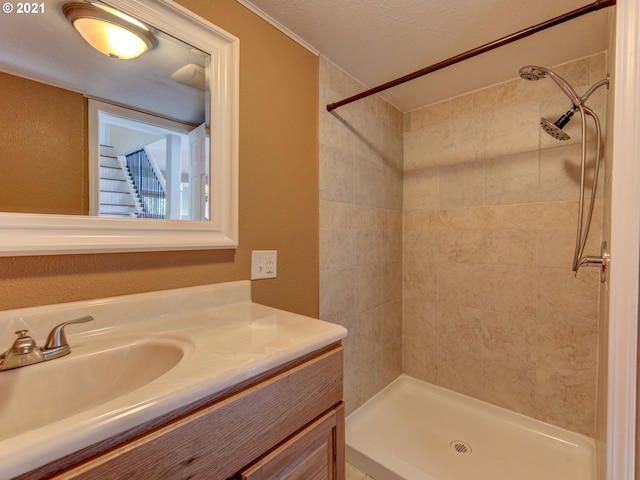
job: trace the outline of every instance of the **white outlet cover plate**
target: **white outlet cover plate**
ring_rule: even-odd
[[[252,253],[251,278],[252,280],[272,278],[276,278],[277,274],[277,251],[265,250],[254,250]]]

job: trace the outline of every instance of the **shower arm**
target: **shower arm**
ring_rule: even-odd
[[[581,96],[576,95],[576,100],[572,99],[572,107],[571,112],[574,112],[579,109],[578,104],[582,104],[584,107],[584,104],[591,95],[599,88],[603,86],[608,86],[610,82],[610,78],[608,74],[605,79],[599,81],[593,85]],[[562,87],[556,78],[557,77],[563,80],[559,75],[555,74],[555,77],[553,75],[552,77],[557,84]],[[570,91],[575,93],[575,90],[565,81],[566,86]],[[589,109],[590,112],[592,117],[593,112]],[[594,117],[595,120],[598,117]]]
[[[582,105],[586,99],[579,96],[570,84],[562,77],[551,70],[546,68],[540,67],[533,67],[539,69],[551,78],[559,87],[569,98],[574,106]],[[592,92],[588,93],[591,94]]]
[[[603,86],[608,86],[610,82],[610,78],[608,74],[605,79],[599,81],[589,88],[582,97],[580,97],[582,102],[584,103],[597,89]],[[590,115],[594,113],[592,111]],[[596,118],[598,117],[594,117],[594,119]]]

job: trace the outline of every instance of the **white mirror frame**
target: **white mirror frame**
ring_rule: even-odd
[[[195,221],[147,219],[124,219],[76,215],[27,214],[0,212],[0,256],[95,253],[236,248],[238,240],[238,128],[239,64],[239,39],[170,0],[106,0],[109,5],[182,40],[211,55],[210,89],[210,189],[211,221]]]

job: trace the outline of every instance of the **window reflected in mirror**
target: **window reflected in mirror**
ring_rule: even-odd
[[[98,138],[98,146],[90,145],[90,162],[97,162],[97,167],[90,169],[97,192],[91,195],[91,212],[100,216],[123,218],[147,218],[177,220],[207,220],[209,216],[209,140],[206,124],[194,126],[157,117],[125,108],[90,100],[90,129],[98,129],[90,138]]]

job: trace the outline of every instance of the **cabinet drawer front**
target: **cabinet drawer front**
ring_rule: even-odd
[[[224,480],[283,441],[342,400],[342,347],[337,347],[300,365],[146,435],[130,442],[94,460],[88,461],[54,478],[59,479],[104,480],[159,479],[167,480],[180,479]]]
[[[337,465],[344,465],[344,458],[342,449],[343,439],[344,406],[342,405],[324,415],[251,466],[242,471],[238,476],[239,480],[338,480],[341,470]]]

